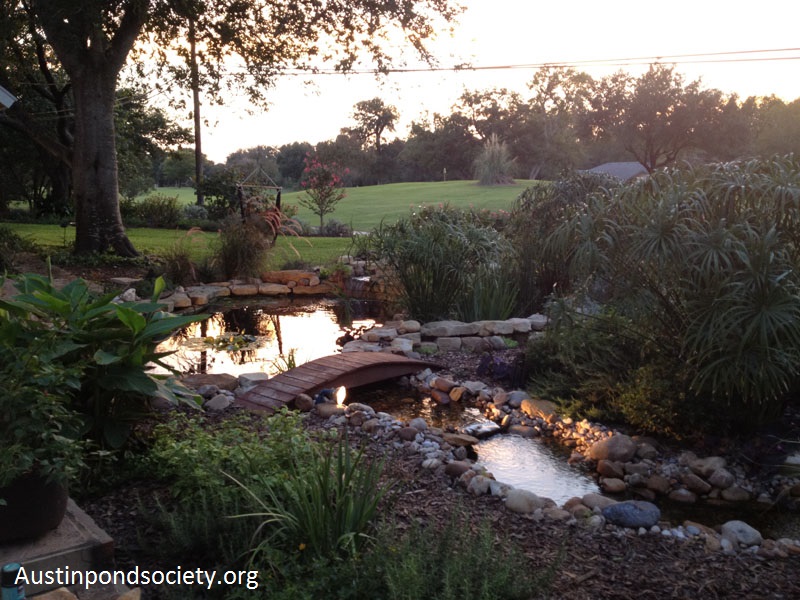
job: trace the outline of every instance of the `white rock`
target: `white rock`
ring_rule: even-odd
[[[743,521],[735,520],[727,522],[721,526],[720,532],[723,539],[728,539],[733,545],[740,545],[745,547],[762,545],[763,538],[760,532]]]
[[[529,490],[515,488],[508,491],[505,499],[506,507],[514,512],[524,514],[533,513],[536,509],[540,509],[546,506],[545,500]]]

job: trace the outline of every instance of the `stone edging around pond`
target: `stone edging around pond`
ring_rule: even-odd
[[[655,534],[681,541],[702,542],[708,552],[749,552],[765,557],[783,557],[800,554],[800,539],[763,539],[761,533],[741,520],[729,521],[717,531],[701,524],[687,521],[677,526],[661,521],[660,510],[650,501],[662,496],[676,502],[721,500],[723,491],[735,487],[761,502],[772,501],[767,491],[759,491],[753,483],[746,480],[740,466],[728,464],[722,456],[698,458],[689,452],[675,457],[663,455],[653,439],[631,437],[615,432],[604,426],[558,418],[551,403],[533,400],[524,392],[490,388],[480,381],[457,382],[434,374],[427,369],[405,381],[423,393],[446,395],[452,401],[473,401],[489,416],[502,422],[491,429],[520,435],[547,437],[574,449],[570,463],[580,463],[579,468],[594,469],[602,487],[607,489],[611,480],[618,480],[628,492],[644,500],[618,500],[595,493],[570,499],[560,508],[551,500],[497,481],[480,464],[469,459],[472,446],[478,443],[478,437],[493,433],[486,429],[470,433],[450,433],[430,426],[420,417],[405,423],[385,413],[377,413],[369,405],[353,403],[342,407],[329,403],[314,406],[310,397],[302,395],[296,399],[296,409],[306,412],[312,411],[325,420],[326,427],[353,427],[369,436],[373,443],[382,444],[389,450],[417,454],[421,468],[434,471],[464,487],[469,494],[495,496],[510,510],[535,520],[547,519],[594,529],[613,527],[640,535]],[[243,393],[263,377],[259,374],[231,379],[230,391],[221,390],[217,385],[200,386],[196,390],[206,399],[205,408],[211,411],[223,410],[232,404],[236,395]],[[800,496],[800,478],[781,478],[772,489],[779,495]],[[731,505],[745,497],[737,491]]]
[[[526,318],[514,318],[503,320],[487,320],[468,323],[457,321],[440,321],[421,324],[417,321],[397,318],[363,332],[359,338],[344,345],[343,352],[364,351],[385,351],[401,353],[416,352],[423,354],[456,351],[480,352],[507,349],[507,339],[517,340],[534,333],[543,331],[548,323],[547,317],[540,314],[534,314]]]
[[[167,311],[207,305],[216,298],[233,296],[237,297],[258,296],[272,297],[277,296],[301,296],[330,294],[338,289],[332,284],[321,280],[316,273],[295,270],[265,272],[258,278],[209,283],[183,287],[179,286],[170,294],[165,293],[160,300]],[[140,279],[122,278],[114,278],[110,283],[124,287],[125,291],[120,294],[119,298],[124,301],[133,301],[137,299],[134,286]]]

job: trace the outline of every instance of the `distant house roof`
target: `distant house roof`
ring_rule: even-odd
[[[608,162],[595,167],[588,170],[588,172],[609,175],[617,178],[623,181],[627,181],[647,174],[647,170],[638,162]]]

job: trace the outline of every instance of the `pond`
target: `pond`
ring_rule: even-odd
[[[283,298],[251,301],[246,304],[222,303],[209,308],[210,317],[204,321],[190,325],[159,345],[158,352],[176,351],[163,362],[185,374],[218,374],[225,373],[235,376],[247,373],[262,372],[274,375],[286,369],[287,364],[293,361],[298,365],[340,351],[337,340],[349,330],[373,326],[383,318],[380,305],[374,302],[352,300],[346,303],[331,299],[295,300]],[[158,367],[154,372],[166,372]]]
[[[475,448],[479,462],[501,482],[534,492],[540,496],[550,498],[561,505],[573,496],[581,497],[587,493],[598,492],[598,487],[593,478],[567,463],[569,454],[559,446],[536,439],[524,438],[513,435],[499,434],[481,441]],[[440,405],[427,396],[420,396],[416,392],[383,385],[367,387],[353,390],[348,401],[362,402],[381,412],[385,412],[400,420],[409,421],[416,417],[422,417],[432,427],[461,429],[471,424],[489,422],[478,409],[465,406],[459,403]]]

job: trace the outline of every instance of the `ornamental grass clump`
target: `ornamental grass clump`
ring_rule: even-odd
[[[259,486],[260,493],[250,484],[231,477],[247,491],[259,507],[257,511],[238,517],[261,519],[260,524],[253,539],[254,544],[251,553],[251,564],[268,564],[280,571],[280,561],[275,560],[277,551],[283,555],[299,553],[310,558],[325,559],[356,556],[370,539],[379,504],[390,491],[391,487],[380,482],[384,463],[369,460],[363,450],[353,450],[345,433],[333,450],[318,446],[304,456],[296,455],[285,478]]]
[[[511,245],[498,231],[487,225],[469,211],[463,211],[446,206],[423,208],[409,217],[390,225],[383,224],[370,233],[366,242],[369,254],[389,265],[396,280],[401,302],[414,318],[424,321],[452,318],[460,312],[474,316],[484,314],[480,303],[485,297],[478,286],[487,283],[511,258]]]

